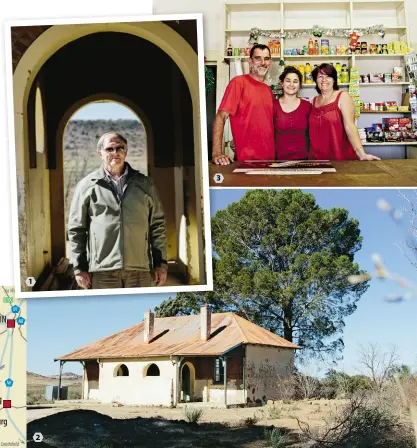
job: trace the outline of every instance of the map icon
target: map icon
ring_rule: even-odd
[[[13,305],[11,309],[12,312],[16,314],[19,313],[20,309],[20,307],[16,305]]]
[[[0,410],[2,414],[0,421],[0,443],[1,447],[12,446],[26,447],[27,435],[27,425],[25,408],[27,403],[26,387],[21,387],[21,371],[25,372],[26,358],[27,325],[22,325],[27,321],[23,316],[27,316],[26,300],[15,297],[15,287],[0,285],[3,301],[0,297],[0,318],[4,328],[0,332],[1,359],[0,364]]]

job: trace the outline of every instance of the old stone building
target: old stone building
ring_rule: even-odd
[[[59,357],[62,372],[63,363],[74,361],[80,362],[84,365],[83,386],[83,399],[107,403],[116,402],[134,405],[153,405],[174,406],[182,402],[203,402],[224,406],[251,403],[260,403],[276,398],[279,380],[293,373],[294,353],[298,346],[256,325],[233,313],[211,313],[207,306],[201,308],[201,315],[157,318],[150,311],[146,311],[144,322]]]

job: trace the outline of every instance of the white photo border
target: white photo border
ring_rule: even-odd
[[[161,294],[183,292],[201,292],[213,290],[212,254],[209,179],[206,112],[205,83],[205,70],[203,24],[203,13],[188,13],[186,14],[149,15],[113,17],[57,19],[45,19],[11,21],[5,22],[5,58],[8,123],[8,142],[10,161],[11,185],[10,184],[11,200],[14,276],[15,294],[16,298],[32,298],[92,296],[146,294]],[[11,28],[18,26],[67,25],[111,23],[162,22],[177,20],[196,20],[199,87],[199,103],[201,154],[201,160],[195,162],[200,164],[202,180],[203,208],[203,219],[202,226],[204,230],[203,240],[205,259],[206,285],[191,285],[132,288],[70,290],[48,291],[22,291],[20,268],[20,253],[18,215],[18,199],[15,138],[15,130],[13,88],[13,74]]]

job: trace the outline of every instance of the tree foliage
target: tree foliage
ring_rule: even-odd
[[[323,209],[318,206],[313,195],[296,190],[253,190],[246,193],[241,200],[216,213],[212,220],[212,242],[215,255],[213,259],[214,291],[208,293],[182,294],[161,304],[157,311],[160,316],[196,313],[204,303],[210,303],[214,311],[233,311],[299,345],[303,356],[328,357],[337,358],[343,347],[342,335],[344,324],[344,318],[355,311],[357,302],[368,287],[367,283],[351,284],[348,280],[349,276],[363,274],[353,257],[362,244],[358,220],[349,217],[346,209],[339,208]]]
[[[322,383],[323,388],[325,388],[329,398],[336,398],[340,396],[351,396],[355,394],[372,388],[372,383],[370,378],[365,375],[353,375],[351,376],[344,372],[333,370],[335,369],[330,369],[327,373],[325,378]]]

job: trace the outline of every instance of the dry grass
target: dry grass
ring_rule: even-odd
[[[298,421],[301,430],[306,439],[315,443],[311,446],[317,448],[366,448],[370,447],[411,448],[415,446],[415,435],[413,429],[413,415],[410,411],[415,404],[410,407],[410,402],[415,403],[415,398],[410,398],[417,393],[417,381],[413,377],[397,384],[387,383],[383,388],[365,392],[351,397],[347,403],[336,411],[330,412],[325,421],[325,425],[313,427],[308,422]],[[407,388],[409,394],[407,404],[402,400],[399,392],[398,385],[403,391]]]
[[[45,399],[46,386],[53,385],[58,385],[58,381],[56,378],[46,377],[39,375],[28,373],[27,378],[27,405],[35,405],[51,403]],[[81,399],[82,384],[80,379],[66,380],[62,380],[62,386],[68,386],[68,400],[76,400]]]
[[[291,434],[292,439],[298,431],[300,438],[298,447],[314,446],[318,448],[360,448],[379,447],[406,448],[415,446],[415,437],[412,426],[416,424],[417,377],[411,376],[397,380],[398,384],[389,383],[379,392],[372,391],[361,394],[353,400],[318,399],[306,400],[282,400],[260,408],[204,409],[200,416],[200,409],[187,408],[188,418],[184,414],[185,410],[181,408],[145,408],[126,406],[118,407],[95,404],[94,409],[119,421],[126,421],[133,418],[162,419],[169,421],[185,420],[200,425],[220,423],[223,432],[229,430],[231,435],[234,431],[242,431],[261,430],[258,447],[292,447],[293,442],[285,442],[285,435]],[[29,396],[32,401],[39,402],[45,385],[51,383],[51,379],[41,377],[28,380]],[[76,404],[78,409],[92,409],[92,404]],[[60,407],[74,408],[74,404],[61,402]],[[305,422],[301,432],[298,422]],[[368,442],[372,437],[380,443]],[[69,390],[76,389],[75,383]]]
[[[282,429],[278,428],[274,428],[270,430],[265,430],[264,437],[268,444],[268,447],[275,448],[283,448],[287,446],[290,441],[289,437],[284,433]]]
[[[190,423],[198,423],[201,418],[202,417],[204,412],[203,409],[199,408],[190,408],[184,407],[184,412],[185,420]]]

